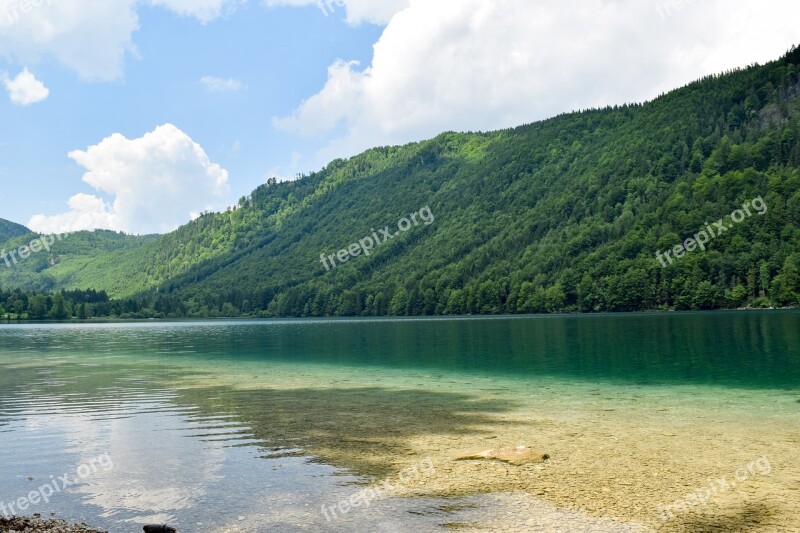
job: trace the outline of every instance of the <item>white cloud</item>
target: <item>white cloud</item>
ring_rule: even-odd
[[[3,82],[9,94],[10,99],[14,104],[25,106],[40,102],[46,99],[49,95],[49,91],[42,82],[38,81],[34,75],[26,68],[13,79],[9,79],[7,75],[3,74]]]
[[[239,3],[243,3],[246,0],[148,0],[151,4],[165,7],[181,15],[196,18],[202,22],[207,23],[219,17],[222,14],[223,8],[230,3],[232,7]]]
[[[342,59],[329,67],[327,85],[299,105],[292,114],[272,121],[280,129],[305,135],[335,135],[336,128],[344,128],[346,134],[332,141],[318,156],[317,164],[335,157],[351,155],[374,145],[400,143],[429,137],[446,130],[487,130],[519,125],[572,110],[645,100],[710,73],[777,58],[798,38],[794,22],[800,15],[800,3],[770,0],[761,3],[708,0],[686,3],[662,17],[665,10],[659,3],[630,0],[588,0],[578,3],[565,3],[561,0],[409,0],[409,7],[394,14],[374,48],[373,63],[365,68]],[[301,0],[271,0],[280,3],[308,4]],[[348,1],[348,18],[355,3]],[[673,6],[674,0],[658,0]]]
[[[231,78],[225,79],[212,76],[205,76],[199,81],[211,92],[226,92],[241,90],[244,86],[242,82]]]
[[[37,215],[30,220],[29,227],[40,233],[54,233],[102,228],[140,234],[168,232],[189,221],[192,214],[208,209],[219,209],[227,205],[229,190],[227,171],[211,162],[205,151],[186,134],[172,124],[165,124],[139,138],[130,140],[117,132],[85,151],[77,150],[69,153],[69,157],[87,169],[82,180],[95,189],[114,198],[110,203],[95,195],[77,194],[69,200],[70,211],[56,216]]]
[[[323,15],[327,16],[335,14],[338,9],[344,9],[348,23],[352,25],[357,25],[363,22],[367,22],[382,25],[388,23],[396,13],[408,7],[410,0],[265,0],[265,4],[269,7],[284,6],[317,6]]]
[[[147,4],[162,6],[184,16],[192,16],[204,23],[218,17],[225,5],[235,5],[239,0],[106,0],[89,2],[82,0],[0,0],[0,57],[30,65],[50,56],[88,81],[109,81],[121,77],[126,53],[137,54],[131,35],[140,27],[137,12],[139,6]]]
[[[36,215],[29,222],[28,227],[40,233],[47,234],[54,234],[85,230],[104,229],[122,230],[119,219],[113,212],[113,209],[101,198],[91,195],[80,193],[70,198],[67,202],[70,208],[68,212],[54,216]]]
[[[348,22],[352,24],[357,24],[363,21],[378,24],[385,24],[389,22],[395,14],[407,8],[409,4],[409,0],[347,0],[346,5]]]
[[[328,81],[323,91],[306,100],[292,116],[283,118],[274,118],[273,123],[276,128],[304,135],[311,135],[319,131],[325,131],[333,129],[342,120],[346,118],[347,110],[363,96],[362,91],[364,87],[364,75],[355,70],[359,62],[351,62],[337,61],[328,68]]]

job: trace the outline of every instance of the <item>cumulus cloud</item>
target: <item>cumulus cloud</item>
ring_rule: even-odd
[[[352,25],[357,25],[363,22],[367,22],[382,25],[388,23],[396,13],[408,7],[410,0],[265,0],[265,4],[269,7],[284,6],[318,6],[325,16],[333,14],[343,7],[347,22]]]
[[[291,116],[282,118],[275,118],[272,123],[279,129],[305,135],[312,135],[317,132],[330,130],[336,127],[339,122],[347,117],[347,110],[351,108],[354,102],[363,97],[364,79],[365,75],[355,70],[360,63],[354,61],[346,62],[339,60],[328,68],[328,81],[324,89],[304,102]]]
[[[54,233],[98,229],[109,229],[141,234],[168,232],[189,221],[193,214],[209,209],[220,209],[226,205],[229,193],[228,172],[211,161],[203,149],[185,133],[171,124],[165,124],[137,139],[129,139],[118,133],[114,134],[84,151],[78,150],[69,153],[69,157],[88,170],[83,176],[83,182],[113,198],[109,201],[94,195],[78,194],[69,199],[70,211],[54,216],[37,215],[30,220],[29,228],[41,233]]]
[[[211,92],[227,92],[236,91],[242,89],[244,86],[242,82],[231,78],[225,79],[212,76],[205,76],[199,81]]]
[[[88,81],[109,81],[121,77],[126,53],[137,54],[131,35],[139,28],[138,7],[147,4],[162,6],[181,15],[194,17],[205,23],[219,16],[226,5],[235,5],[238,0],[108,0],[89,2],[85,0],[0,0],[0,57],[30,65],[50,56]]]
[[[352,154],[374,145],[400,143],[429,137],[446,130],[485,130],[516,126],[567,111],[645,100],[710,73],[777,58],[798,38],[792,21],[800,17],[800,4],[771,0],[761,3],[709,0],[678,3],[672,0],[641,2],[637,0],[589,0],[570,4],[559,0],[408,0],[408,7],[393,14],[375,47],[371,65],[363,66],[341,59],[329,67],[327,84],[316,94],[309,97],[289,115],[272,120],[278,129],[305,135],[334,134],[343,126],[345,132],[318,155],[321,161]],[[300,0],[269,0],[282,3],[308,4]],[[348,18],[355,5],[348,0]]]
[[[244,0],[149,0],[151,4],[165,7],[181,15],[196,18],[202,22],[207,23],[219,17],[226,5],[235,6],[235,4],[242,2]]]
[[[186,17],[192,17],[205,24],[242,4],[248,0],[108,0],[89,2],[83,0],[0,0],[0,57],[22,64],[34,64],[44,59],[52,58],[77,73],[85,81],[112,81],[122,77],[126,55],[136,57],[138,53],[132,37],[139,28],[138,8],[145,5],[159,6]],[[343,9],[348,21],[354,25],[363,22],[386,24],[396,12],[407,6],[409,0],[321,0],[327,13]],[[267,6],[288,5],[316,5],[318,0],[262,0]]]
[[[46,99],[49,95],[49,90],[26,68],[13,79],[9,79],[8,74],[3,74],[2,79],[12,102],[17,105],[25,106],[40,102]]]

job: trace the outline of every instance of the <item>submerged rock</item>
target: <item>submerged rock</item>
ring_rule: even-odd
[[[177,533],[176,529],[167,525],[144,525],[143,529],[145,533]]]
[[[488,450],[456,458],[457,461],[466,460],[495,460],[515,465],[521,465],[529,463],[541,463],[550,458],[548,454],[536,451],[524,446],[514,448],[501,448]]]

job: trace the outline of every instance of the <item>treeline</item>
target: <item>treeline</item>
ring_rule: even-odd
[[[7,291],[0,289],[0,318],[5,321],[20,320],[38,321],[43,320],[131,319],[172,318],[186,318],[192,315],[186,305],[174,296],[156,295],[150,298],[144,298],[111,300],[105,291],[86,290],[82,291],[61,291],[52,293],[40,292],[25,292],[18,289]],[[223,316],[219,313],[194,313],[198,317]]]
[[[440,295],[432,288],[413,287],[411,291],[402,286],[376,295],[350,291],[343,293],[304,293],[300,290],[291,290],[275,298],[265,294],[253,295],[237,291],[200,301],[193,299],[186,301],[172,294],[112,300],[102,291],[63,291],[52,293],[26,293],[19,290],[0,291],[0,318],[7,321],[18,320],[156,319],[191,318],[366,316],[418,316],[579,312],[657,310],[701,310],[751,308],[796,307],[800,302],[800,254],[792,254],[780,273],[772,279],[767,262],[749,269],[745,279],[733,279],[723,288],[701,277],[699,269],[688,281],[675,283],[669,280],[677,277],[655,275],[653,283],[645,273],[638,278],[604,278],[599,288],[587,273],[578,283],[577,294],[568,294],[560,283],[546,288],[528,282],[507,286],[487,281],[476,288],[446,289]]]
[[[84,291],[62,291],[53,293],[33,292],[25,292],[18,289],[7,291],[0,289],[0,317],[6,320],[65,320],[73,318],[86,319],[95,316],[111,316],[111,303],[107,294],[103,291],[88,290]]]

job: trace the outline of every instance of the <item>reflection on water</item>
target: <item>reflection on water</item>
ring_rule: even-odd
[[[71,325],[3,325],[0,330],[0,462],[5,468],[0,483],[0,503],[10,502],[105,452],[111,456],[115,468],[94,473],[30,512],[53,513],[118,531],[136,531],[135,523],[177,523],[185,531],[302,529],[420,531],[459,519],[435,511],[443,503],[430,500],[380,502],[372,511],[334,524],[325,523],[318,510],[322,502],[336,502],[352,493],[351,484],[392,475],[398,467],[385,459],[411,454],[410,441],[424,435],[460,435],[478,433],[494,415],[510,412],[518,405],[515,396],[547,378],[647,384],[709,384],[756,389],[789,389],[800,383],[800,312],[708,314],[393,321],[349,320]],[[385,380],[367,385],[359,374],[378,371]]]
[[[127,522],[145,523],[152,522],[190,524],[220,524],[230,522],[264,504],[268,495],[281,505],[321,497],[334,483],[309,482],[313,478],[328,479],[334,469],[291,458],[270,462],[258,461],[259,449],[235,446],[254,442],[251,431],[233,414],[209,414],[181,401],[178,394],[161,386],[163,371],[143,365],[133,368],[114,363],[104,366],[61,363],[52,369],[30,366],[4,369],[0,404],[0,456],[4,469],[0,500],[11,502],[50,481],[51,476],[73,475],[77,467],[106,452],[114,461],[111,471],[100,470],[52,499],[51,503],[30,511],[51,512],[118,530]],[[46,360],[28,359],[27,365],[44,364]]]

